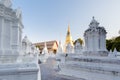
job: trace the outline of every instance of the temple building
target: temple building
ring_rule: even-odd
[[[74,48],[73,41],[70,30],[70,26],[68,24],[67,36],[66,34],[65,47],[65,52],[68,53],[73,53],[74,52]]]
[[[90,54],[94,55],[92,54],[96,55],[100,55],[103,56],[107,55],[106,44],[106,35],[107,33],[104,27],[100,27],[98,22],[94,19],[94,16],[91,22],[90,21],[89,28],[85,31],[84,35],[85,43],[85,53],[83,54],[92,55]]]
[[[43,42],[35,43],[35,46],[39,47],[40,51],[41,54],[43,49],[44,49],[45,45],[46,42],[46,46],[48,50],[48,53],[56,53],[58,48],[58,42],[55,40],[51,41],[49,41]]]

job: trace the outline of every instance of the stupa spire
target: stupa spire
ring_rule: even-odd
[[[93,15],[92,19],[94,20],[95,17]]]
[[[70,30],[70,25],[68,25],[67,35],[66,36],[65,44],[66,46],[69,42],[73,47],[73,42]]]
[[[96,27],[98,27],[99,23],[99,22],[96,21],[94,16],[93,15],[92,20],[89,25],[91,28]]]
[[[63,52],[63,48],[60,40],[59,43],[57,52],[59,53],[62,53]]]
[[[70,32],[70,25],[68,25],[68,32]]]

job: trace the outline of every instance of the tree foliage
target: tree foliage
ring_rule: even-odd
[[[106,40],[106,46],[108,51],[112,50],[113,51],[116,47],[117,51],[119,51],[120,53],[120,36],[110,39]]]
[[[77,38],[79,39],[75,40],[74,45],[78,40],[82,46],[83,44],[83,40],[81,38]]]
[[[35,45],[37,46],[35,47],[40,49],[40,45]]]

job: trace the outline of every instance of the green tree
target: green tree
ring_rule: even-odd
[[[110,40],[106,40],[106,47],[109,52],[112,48],[113,44],[113,43],[111,39]]]
[[[106,40],[106,46],[108,51],[112,50],[113,51],[116,47],[117,51],[119,51],[120,53],[120,36],[110,39]]]
[[[83,44],[83,40],[80,38],[78,38],[78,39],[74,41],[74,46],[76,42],[79,41],[82,46]]]
[[[35,45],[37,46],[35,47],[40,49],[40,45]]]

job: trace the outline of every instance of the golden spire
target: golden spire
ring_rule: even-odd
[[[68,28],[66,38],[65,44],[66,46],[69,42],[73,47],[73,42],[72,37],[70,31],[70,26],[68,24]]]
[[[70,32],[70,25],[68,25],[68,31],[66,32]]]

